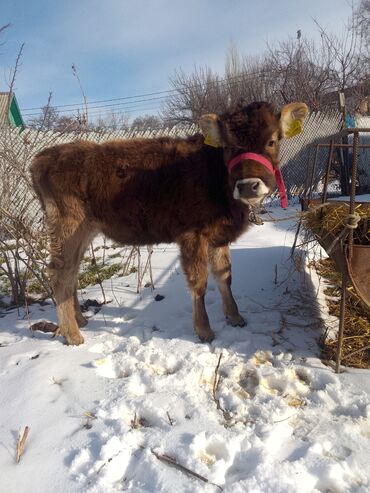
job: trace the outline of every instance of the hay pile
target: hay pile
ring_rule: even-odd
[[[359,298],[351,285],[349,285],[346,306],[344,325],[343,350],[342,365],[360,368],[370,368],[370,310],[366,308]],[[339,318],[340,312],[340,300],[341,276],[335,269],[333,261],[329,259],[325,259],[314,263],[318,273],[327,281],[327,287],[325,291],[329,298],[328,305],[329,313]],[[322,360],[335,360],[337,348],[337,339],[324,338],[322,342]]]
[[[309,206],[308,210],[303,213],[302,222],[304,228],[308,234],[314,233],[315,237],[322,240],[329,238],[337,237],[344,229],[348,221],[349,208],[349,204],[345,202],[339,202],[327,203],[322,206],[316,202]],[[370,245],[370,203],[358,203],[355,207],[355,214],[359,216],[359,221],[356,229],[354,229],[354,244],[365,245]]]
[[[348,285],[344,325],[344,332],[342,358],[342,365],[360,368],[370,368],[370,310],[362,301],[351,284]],[[349,230],[346,226],[348,222],[349,208],[349,202],[327,202],[322,206],[319,200],[313,200],[301,217],[302,225],[305,231],[306,240],[316,239],[328,251],[334,244],[339,245],[336,239],[346,240]],[[329,296],[327,301],[330,314],[339,318],[342,276],[336,269],[333,260],[329,258],[314,263],[317,271],[327,282],[325,293]],[[370,203],[356,203],[354,211],[358,222],[357,226],[353,231],[354,245],[370,245]],[[337,339],[325,338],[322,342],[322,358],[329,361],[336,359]]]

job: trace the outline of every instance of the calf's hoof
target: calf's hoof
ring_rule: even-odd
[[[79,345],[83,343],[84,343],[84,339],[81,333],[78,331],[79,332],[69,333],[65,333],[63,334],[66,340],[68,345]]]
[[[215,333],[210,329],[196,329],[196,332],[201,342],[209,342],[213,341],[215,337]]]
[[[78,316],[76,316],[76,320],[77,324],[80,328],[85,327],[88,323],[88,319],[87,319],[82,315]]]
[[[234,327],[243,327],[248,324],[247,323],[243,317],[239,314],[238,315],[234,317],[228,316],[226,317],[227,323]]]

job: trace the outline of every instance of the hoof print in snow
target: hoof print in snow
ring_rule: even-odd
[[[157,294],[154,298],[155,301],[162,301],[165,297],[163,295]]]

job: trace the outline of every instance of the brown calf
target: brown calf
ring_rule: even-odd
[[[99,144],[83,141],[60,145],[43,150],[34,159],[31,170],[34,187],[45,211],[51,240],[50,282],[56,299],[60,331],[69,344],[81,344],[84,340],[79,329],[87,320],[82,316],[77,297],[77,275],[80,261],[86,248],[96,234],[101,233],[114,240],[126,245],[144,245],[175,241],[180,247],[182,264],[192,296],[194,327],[201,341],[211,341],[215,335],[210,327],[204,303],[209,263],[222,297],[224,313],[231,324],[243,326],[245,322],[239,312],[231,291],[231,268],[229,246],[248,227],[250,206],[261,201],[275,186],[274,175],[256,160],[243,159],[228,172],[227,163],[240,153],[251,152],[263,155],[276,168],[278,164],[279,141],[293,123],[300,124],[307,112],[307,107],[301,103],[286,105],[277,116],[270,104],[262,102],[239,107],[233,112],[218,117],[214,114],[204,115],[200,121],[202,133],[185,139],[164,138],[115,141]]]

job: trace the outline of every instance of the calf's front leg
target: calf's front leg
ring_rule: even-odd
[[[222,298],[223,310],[227,321],[233,326],[243,326],[247,324],[244,319],[240,314],[231,290],[231,282],[232,278],[231,273],[231,266],[230,251],[228,246],[220,247],[215,247],[209,246],[208,255],[211,270],[219,289]]]
[[[208,270],[207,266],[208,254],[208,243],[206,239],[200,235],[193,233],[188,233],[182,237],[180,242],[181,260],[182,266],[185,273],[192,298],[193,316],[193,326],[197,334],[202,342],[209,342],[213,340],[215,335],[210,326],[208,316],[205,307],[205,297],[207,286]]]
[[[75,316],[77,324],[80,328],[86,326],[88,322],[88,320],[83,316],[78,298],[77,293],[77,282],[74,291],[74,302]]]
[[[58,321],[60,334],[64,336],[68,344],[73,345],[78,345],[83,343],[84,339],[78,327],[86,326],[86,320],[82,315],[77,296],[77,277],[80,261],[88,241],[92,237],[92,233],[85,225],[75,221],[71,217],[67,216],[62,218],[59,213],[50,214],[51,206],[49,206],[49,215],[48,220],[51,241],[50,246],[51,259],[48,269],[50,280],[50,284],[52,288],[56,302],[57,307]],[[73,207],[69,208],[73,211]]]

